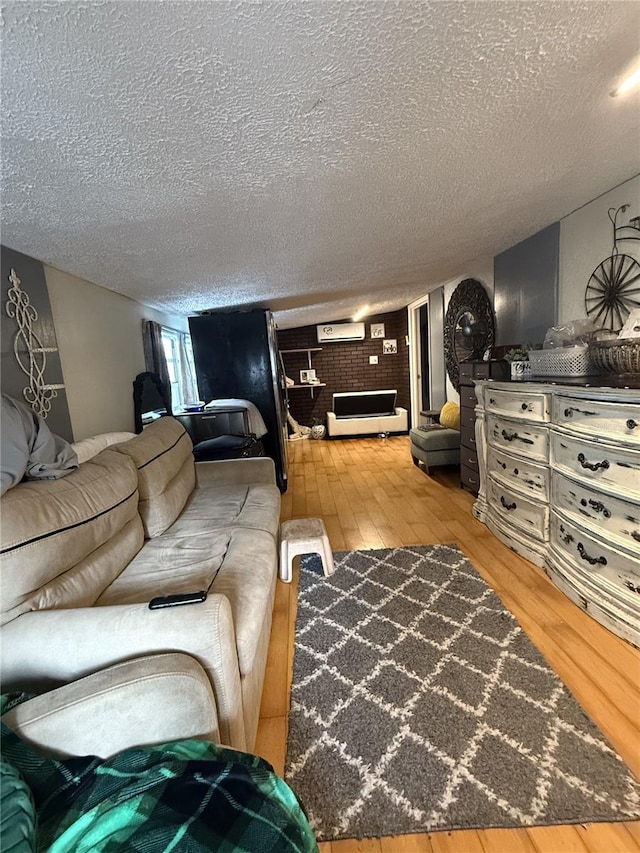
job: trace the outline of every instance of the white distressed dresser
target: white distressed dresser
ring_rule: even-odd
[[[477,383],[476,438],[479,459],[480,491],[473,511],[506,545],[544,569],[559,588],[607,628],[640,647],[640,391],[626,388],[595,387],[541,382],[509,383],[483,381]]]

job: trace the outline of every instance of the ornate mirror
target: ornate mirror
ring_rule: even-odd
[[[456,390],[459,390],[459,362],[482,360],[485,351],[493,345],[495,332],[493,310],[488,295],[481,283],[473,279],[467,279],[460,282],[452,295],[447,309],[444,327],[444,348],[447,373]]]

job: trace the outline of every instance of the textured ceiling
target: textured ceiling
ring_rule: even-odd
[[[640,95],[614,100],[607,93],[640,49],[640,2],[413,2],[409,0],[290,0],[286,2],[139,2],[8,3],[3,6],[2,65],[2,242],[57,267],[168,312],[184,314],[222,306],[269,305],[282,327],[342,319],[366,302],[376,311],[396,310],[462,270],[469,259],[495,254],[636,173],[640,166]]]

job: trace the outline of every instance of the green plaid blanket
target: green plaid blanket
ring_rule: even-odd
[[[304,813],[293,792],[266,761],[258,757],[197,740],[184,740],[151,747],[129,749],[105,761],[93,756],[56,760],[47,758],[2,723],[0,736],[1,760],[10,764],[28,785],[34,801],[38,825],[38,850],[50,853],[78,853],[122,851],[152,853],[218,851],[222,853],[295,853],[317,853],[317,845]],[[0,703],[0,714],[20,700],[5,695]]]

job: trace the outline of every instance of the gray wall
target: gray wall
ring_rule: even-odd
[[[494,258],[494,308],[496,316],[496,346],[503,346],[522,343],[541,343],[548,328],[557,324],[558,310],[558,285],[560,230],[560,223],[556,222],[498,255]]]
[[[70,417],[75,441],[108,431],[134,430],[132,384],[136,375],[145,370],[141,325],[143,319],[152,319],[168,327],[180,330],[188,329],[186,319],[163,314],[124,296],[46,265],[45,274],[67,387]]]
[[[21,369],[14,352],[15,341],[22,361],[28,368],[29,362],[29,351],[24,337],[19,334],[19,328],[15,318],[7,315],[8,290],[12,287],[9,277],[13,268],[20,282],[20,289],[29,297],[29,303],[38,314],[31,327],[42,347],[52,348],[56,351],[45,353],[46,365],[43,384],[64,384],[63,374],[47,287],[42,263],[32,258],[2,246],[1,254],[2,298],[2,317],[0,326],[1,352],[0,378],[3,393],[25,403],[24,389],[29,386],[29,376]],[[45,419],[52,432],[68,440],[73,440],[66,390],[61,388],[51,400],[51,408]],[[36,359],[43,359],[43,354],[35,354]]]

